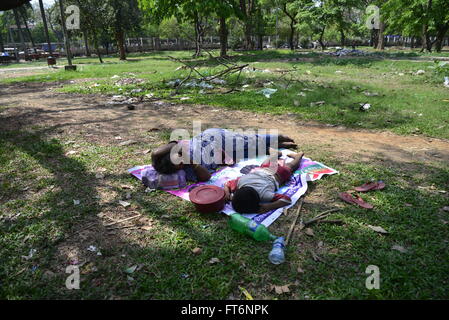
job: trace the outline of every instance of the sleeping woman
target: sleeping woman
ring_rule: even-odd
[[[207,181],[211,178],[211,174],[221,165],[232,165],[242,160],[246,160],[253,157],[267,155],[269,154],[270,147],[277,146],[277,148],[296,148],[296,145],[292,139],[283,135],[275,135],[247,134],[237,133],[224,129],[215,128],[206,130],[189,140],[172,141],[169,143],[156,149],[152,154],[152,163],[156,171],[162,174],[172,174],[181,169],[185,171],[187,180],[194,182],[203,182]]]

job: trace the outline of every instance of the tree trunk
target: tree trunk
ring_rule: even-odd
[[[37,54],[37,50],[31,33],[28,25],[26,11],[25,7],[20,7],[19,9],[22,16],[23,22],[24,20],[26,30],[29,38],[32,44],[33,49],[35,54]]]
[[[48,28],[46,16],[45,11],[42,0],[39,0],[39,5],[43,23],[44,29],[45,34],[47,42],[49,49],[49,54],[52,55],[52,51],[50,38]]]
[[[201,23],[199,18],[198,15],[196,15],[194,20],[195,36],[195,52],[194,57],[200,57],[202,52],[202,32]]]
[[[83,30],[83,36],[85,48],[85,53],[86,57],[90,57],[91,55],[88,42],[88,38],[87,31],[85,30]]]
[[[0,52],[4,52],[4,44],[2,34],[0,31]]]
[[[154,39],[154,43],[155,49],[156,51],[160,51],[161,49],[161,43],[159,35],[158,37],[157,35]]]
[[[422,45],[421,52],[423,52],[427,50],[430,52],[431,52],[431,48],[432,44],[428,42],[430,42],[430,38],[428,34],[428,26],[427,24],[423,24],[422,29]],[[429,51],[429,47],[430,45],[430,49]]]
[[[380,21],[380,28],[378,32],[378,40],[377,49],[380,50],[384,50],[385,48],[385,38],[384,34],[385,28],[385,23],[382,21]]]
[[[379,30],[375,29],[372,29],[371,34],[372,47],[375,49],[378,47],[378,42],[379,38],[378,36]]]
[[[22,32],[20,20],[18,14],[17,9],[13,9],[15,20],[19,34],[19,38],[24,51],[25,61],[27,58],[27,48],[24,39],[24,37]]]
[[[94,47],[97,55],[99,59],[100,63],[103,63],[103,61],[100,50],[99,48],[97,35],[95,29],[93,32],[93,37]]]
[[[344,48],[346,43],[346,37],[343,29],[340,29],[340,35],[341,47]]]
[[[254,49],[254,45],[251,36],[252,38],[252,22],[251,22],[248,17],[247,21],[245,21],[245,50],[250,50]]]
[[[326,47],[323,40],[325,31],[325,26],[322,30],[322,33],[321,31],[320,36],[318,40],[321,46],[323,52],[326,48]]]
[[[435,49],[437,52],[441,52],[442,50],[443,45],[445,36],[449,29],[449,23],[447,23],[447,24],[439,28],[438,29],[436,37],[435,45]]]
[[[65,13],[63,4],[63,0],[59,0],[60,15],[61,21],[61,26],[63,31],[65,46],[68,63],[69,66],[72,66],[72,55],[70,45],[70,41],[68,32],[66,28],[65,19]]]
[[[413,49],[415,45],[415,38],[413,35],[411,38],[411,49]]]
[[[289,44],[290,49],[293,51],[295,50],[294,40],[295,32],[295,21],[293,20],[291,20],[290,27]]]
[[[219,29],[220,37],[220,48],[221,48],[220,52],[220,56],[222,57],[226,57],[227,55],[227,50],[228,34],[229,34],[226,23],[226,18],[222,16],[220,18],[220,31]]]
[[[121,30],[116,30],[115,35],[116,40],[119,52],[119,59],[122,60],[126,60],[126,52],[125,47],[124,32]]]

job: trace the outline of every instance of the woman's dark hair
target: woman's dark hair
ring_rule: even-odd
[[[153,162],[153,166],[155,170],[159,173],[164,174],[172,174],[177,172],[178,171],[171,161],[170,157],[170,153],[168,153],[163,156],[157,160]]]
[[[250,187],[244,187],[237,190],[234,194],[232,200],[232,205],[235,210],[240,213],[257,213],[260,208],[260,197],[256,190]]]

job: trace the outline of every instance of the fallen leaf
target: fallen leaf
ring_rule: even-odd
[[[304,232],[305,232],[306,235],[313,237],[314,235],[314,233],[312,229],[310,228],[306,228]]]
[[[147,154],[151,152],[151,149],[148,149],[141,152],[144,154]]]
[[[271,287],[275,289],[276,294],[280,295],[284,293],[288,293],[290,292],[289,287],[289,285],[279,286],[274,285]]]
[[[312,257],[315,262],[323,262],[323,261],[315,252],[311,251]]]
[[[304,273],[304,270],[299,266],[298,265],[297,272],[300,273]]]
[[[379,226],[374,226],[368,225],[369,228],[378,233],[384,234],[388,234],[388,232],[386,230]]]
[[[121,205],[126,208],[130,206],[131,204],[128,202],[120,200],[119,203]]]
[[[74,205],[80,205],[80,200],[73,200]]]
[[[403,204],[407,207],[411,207],[414,205],[407,203]]]
[[[198,255],[202,253],[202,249],[197,247],[196,249],[195,247],[192,251],[192,253],[195,253],[193,254]]]
[[[130,267],[125,270],[126,273],[131,274],[135,272],[138,266],[139,265],[134,265]]]
[[[119,146],[126,146],[134,144],[138,143],[137,142],[132,140],[127,140],[129,141],[126,141],[119,143]]]
[[[211,258],[209,261],[209,264],[215,264],[220,262],[220,260],[219,259],[214,257],[215,258]]]
[[[406,253],[408,250],[403,247],[399,245],[395,245],[390,249],[395,250],[396,250],[402,253]]]
[[[96,176],[97,179],[103,179],[105,177],[104,174],[100,173],[97,173]]]
[[[77,153],[77,151],[72,150],[70,151],[65,154],[66,156],[71,155],[73,155]]]

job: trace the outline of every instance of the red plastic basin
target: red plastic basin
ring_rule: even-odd
[[[218,213],[224,208],[225,204],[225,193],[223,189],[216,186],[210,185],[206,185],[195,188],[191,191],[189,195],[190,200],[195,206],[198,212],[203,213]]]

